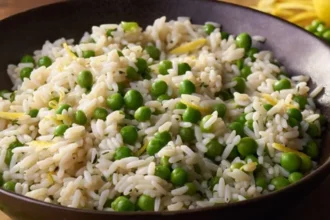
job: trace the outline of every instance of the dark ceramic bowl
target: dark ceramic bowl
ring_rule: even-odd
[[[31,10],[0,21],[0,69],[2,76],[0,83],[0,88],[11,88],[11,83],[6,74],[6,66],[10,63],[17,63],[22,55],[30,53],[41,46],[45,40],[54,40],[61,37],[80,39],[84,31],[90,30],[91,26],[106,23],[118,23],[123,20],[133,20],[144,26],[152,23],[154,19],[164,15],[173,20],[179,16],[186,16],[191,17],[194,23],[202,24],[206,21],[213,21],[221,23],[226,31],[235,34],[245,31],[255,35],[261,35],[267,37],[266,43],[258,46],[264,49],[272,50],[281,63],[285,65],[290,74],[305,74],[311,76],[314,85],[317,84],[325,87],[325,91],[318,99],[318,105],[326,116],[330,116],[330,48],[326,44],[302,29],[277,18],[246,8],[234,5],[212,1],[194,0],[100,0],[74,1],[59,3]],[[285,214],[285,207],[290,207],[319,184],[328,175],[330,168],[329,153],[330,155],[329,134],[325,134],[320,166],[317,170],[298,183],[290,186],[283,190],[249,200],[215,207],[176,212],[145,212],[123,213],[75,209],[49,204],[8,192],[0,189],[0,207],[8,215],[17,219],[27,219],[36,220],[45,219],[49,220],[90,219],[167,219],[192,218],[223,219],[228,218],[232,219],[243,218],[264,219]]]

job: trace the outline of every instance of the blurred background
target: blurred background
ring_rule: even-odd
[[[249,7],[277,16],[283,18],[304,28],[330,43],[330,0],[225,0],[225,1]],[[290,213],[285,213],[281,219],[290,219],[308,220],[312,219],[325,220],[330,219],[330,202],[325,198],[330,198],[330,176],[329,178],[319,187],[310,194],[305,194],[305,199],[298,204],[292,206]],[[0,20],[17,13],[43,5],[64,1],[66,0],[0,0]],[[11,220],[7,216],[0,211],[0,220]]]

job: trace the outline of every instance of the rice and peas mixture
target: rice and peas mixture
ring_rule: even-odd
[[[92,34],[86,33],[79,44],[73,44],[73,40],[60,39],[52,43],[47,41],[40,50],[35,51],[33,56],[25,55],[18,65],[9,65],[8,72],[14,84],[14,92],[1,91],[0,110],[0,154],[1,184],[3,188],[35,199],[70,207],[115,211],[151,211],[192,209],[245,200],[280,189],[298,181],[314,169],[319,155],[319,140],[325,119],[316,108],[313,99],[323,89],[318,87],[312,92],[307,85],[308,76],[297,76],[289,78],[273,57],[271,51],[260,51],[252,46],[254,40],[265,40],[259,36],[252,37],[245,33],[234,36],[222,31],[218,24],[193,25],[188,17],[166,22],[166,17],[161,17],[143,31],[136,22],[125,22],[92,27]]]

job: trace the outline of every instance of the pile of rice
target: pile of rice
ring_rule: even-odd
[[[127,196],[134,203],[142,193],[155,198],[154,211],[191,209],[244,200],[274,191],[274,186],[269,183],[266,189],[256,186],[253,172],[256,168],[239,157],[229,161],[228,156],[242,137],[229,129],[228,125],[244,113],[246,120],[253,120],[253,130],[244,127],[246,135],[255,139],[258,144],[257,154],[258,164],[263,167],[264,174],[268,181],[277,176],[288,177],[289,172],[280,166],[281,151],[277,146],[302,151],[303,147],[311,138],[306,133],[309,123],[315,122],[320,127],[317,120],[320,116],[313,99],[322,89],[311,92],[307,84],[309,76],[295,76],[290,79],[293,88],[274,92],[273,85],[282,76],[278,76],[284,67],[275,66],[271,51],[261,51],[255,54],[254,63],[249,57],[244,59],[244,64],[251,67],[252,73],[247,77],[245,93],[237,93],[233,88],[237,84],[232,78],[241,75],[235,61],[244,57],[245,49],[236,47],[234,35],[230,35],[228,39],[221,39],[220,26],[212,23],[217,28],[210,35],[206,34],[202,26],[193,24],[185,17],[170,22],[164,16],[154,21],[153,25],[147,27],[144,31],[140,28],[125,32],[120,24],[108,24],[92,27],[92,33],[85,33],[78,45],[71,40],[62,38],[52,43],[47,41],[40,50],[35,51],[33,56],[36,62],[41,56],[48,56],[53,60],[52,66],[35,68],[30,77],[22,81],[19,76],[20,70],[34,64],[24,63],[8,66],[8,73],[13,82],[16,95],[13,101],[4,98],[0,99],[0,168],[5,181],[16,181],[15,192],[38,200],[70,207],[112,211],[111,207],[103,207],[107,200],[111,200],[121,195]],[[151,79],[143,79],[129,82],[129,87],[139,91],[143,95],[144,105],[150,107],[153,113],[150,121],[141,123],[133,119],[127,119],[121,111],[111,111],[106,106],[106,97],[119,91],[118,83],[126,80],[125,72],[128,65],[136,68],[135,63],[139,57],[146,59],[151,69]],[[181,101],[199,109],[211,109],[216,103],[224,103],[227,108],[226,116],[221,118],[211,111],[212,117],[209,124],[217,127],[214,133],[202,133],[199,125],[182,121],[183,109],[175,109],[175,104]],[[181,167],[189,174],[189,179],[197,188],[196,195],[187,195],[187,186],[177,187],[155,175],[155,167],[163,156],[168,156],[172,168]],[[299,106],[292,98],[296,94],[307,96],[308,103],[302,113],[301,131],[303,135],[299,137],[298,127],[290,127],[287,122],[288,116],[286,112],[287,106]],[[157,132],[170,131],[173,139],[155,155],[150,157],[142,148]],[[172,61],[173,67],[167,76],[156,73],[159,60],[153,60],[143,48],[151,43],[161,50],[160,60],[166,59]],[[150,94],[151,84],[157,80],[164,80],[169,88],[167,93],[172,99],[161,101],[155,100]],[[138,128],[139,140],[133,145],[124,144],[119,129],[125,125],[134,125]],[[213,161],[203,155],[207,150],[206,145],[214,138],[226,147],[221,155],[217,156]],[[77,76],[81,70],[91,70],[94,79],[93,86],[89,92],[77,84]],[[179,127],[194,127],[196,141],[188,145],[183,142],[178,134]],[[178,85],[185,79],[192,81],[197,89],[196,93],[182,96],[178,95]],[[198,39],[205,39],[204,43],[192,50],[179,54],[168,52],[185,43],[196,41]],[[61,98],[58,104],[67,103],[73,107],[63,111],[61,118],[57,117],[55,108],[49,108],[49,101],[56,96]],[[123,145],[128,146],[135,155],[139,151],[141,155],[115,160],[113,156],[116,149]],[[105,121],[92,119],[93,112],[96,107],[105,107],[110,111]],[[75,124],[72,119],[77,110],[85,111],[89,123],[85,126]],[[10,144],[17,140],[25,145],[12,150],[13,155],[9,165],[5,163],[6,152]],[[54,131],[59,122],[71,125],[62,137],[54,137]],[[184,75],[178,75],[178,63],[187,62],[193,68]],[[231,91],[235,98],[225,101],[215,94],[225,90]],[[85,59],[81,57],[84,50],[94,50],[97,56]],[[231,165],[237,161],[248,165],[242,169],[230,169]],[[32,109],[39,109],[38,117],[31,118],[27,113]],[[275,106],[267,112],[262,106],[267,102]],[[208,183],[214,176],[219,178],[213,188]],[[12,120],[10,113],[18,113],[19,117]],[[109,37],[105,33],[110,29],[115,29]],[[253,40],[264,40],[259,35]],[[124,56],[119,56],[117,50],[121,51]],[[314,169],[317,162],[313,162]]]

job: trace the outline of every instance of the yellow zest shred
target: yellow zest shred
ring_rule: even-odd
[[[272,147],[282,152],[291,152],[295,153],[300,156],[303,157],[308,157],[307,155],[303,153],[298,151],[284,146],[284,145],[278,143],[274,143],[273,142]]]
[[[54,180],[52,176],[54,173],[50,172],[47,174],[47,177],[48,181],[52,184],[54,184]]]
[[[57,125],[63,124],[58,120],[57,120],[55,116],[47,116],[43,118],[47,120],[51,120]]]
[[[304,4],[302,4],[298,2],[282,2],[284,3],[279,3],[278,6],[279,9],[285,9],[302,10],[311,10],[313,11],[314,9],[312,5],[310,4],[302,3]]]
[[[16,112],[0,112],[0,118],[1,118],[9,120],[17,120],[21,117],[25,115],[24,113]]]
[[[60,121],[64,121],[68,123],[68,124],[72,124],[72,120],[69,115],[67,115],[57,114],[55,119]]]
[[[276,105],[278,101],[270,95],[268,94],[263,93],[262,96],[269,104]]]
[[[40,148],[44,149],[49,147],[53,145],[55,143],[51,141],[33,141],[29,142],[26,144],[32,147]]]
[[[136,152],[136,156],[138,156],[142,155],[145,151],[148,145],[148,141],[146,141],[144,145]]]
[[[202,112],[206,113],[210,110],[207,108],[205,108],[195,104],[191,102],[186,102],[188,101],[182,99],[179,101],[189,107],[196,109]]]
[[[175,48],[170,51],[170,54],[181,54],[188,53],[197,49],[204,45],[207,41],[205,38],[201,38],[187,43],[185,43]]]
[[[75,59],[78,57],[70,50],[70,49],[67,44],[68,43],[63,43],[63,45],[62,45],[70,56]]]
[[[49,100],[48,106],[53,109],[57,109],[58,107],[58,102],[55,100],[51,100],[50,102]]]
[[[243,170],[241,171],[252,172],[256,169],[258,164],[255,162],[252,162],[248,163],[244,165],[239,169]]]

